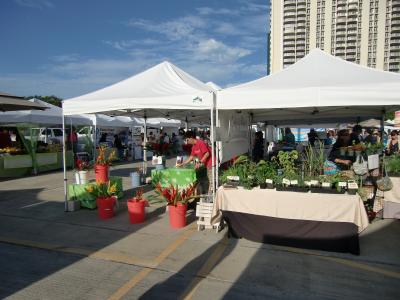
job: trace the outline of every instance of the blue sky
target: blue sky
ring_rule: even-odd
[[[204,82],[212,81],[223,87],[229,86],[255,79],[267,74],[267,32],[269,28],[269,0],[225,0],[221,1],[203,0],[37,0],[1,0],[0,5],[0,91],[23,96],[36,94],[43,95],[55,95],[65,99],[83,94],[111,84],[133,75],[165,60],[171,62]]]

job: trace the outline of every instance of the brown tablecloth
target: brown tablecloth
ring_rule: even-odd
[[[221,211],[226,211],[243,213],[284,219],[329,222],[342,222],[355,224],[358,228],[358,232],[363,231],[369,224],[368,218],[361,198],[357,195],[302,193],[278,191],[266,189],[260,189],[256,188],[251,190],[239,189],[225,189],[221,186],[217,192],[212,218],[212,223],[214,224],[220,221],[222,216]]]

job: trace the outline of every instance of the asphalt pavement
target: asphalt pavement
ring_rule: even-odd
[[[376,219],[360,236],[361,256],[346,254],[275,246],[228,238],[226,228],[218,233],[213,230],[197,231],[194,212],[190,210],[187,227],[175,231],[169,227],[168,216],[165,212],[165,203],[156,197],[150,188],[145,194],[151,204],[146,213],[146,221],[142,224],[130,224],[125,202],[122,202],[114,218],[106,221],[98,218],[96,210],[83,209],[73,212],[64,212],[63,183],[62,172],[52,172],[35,176],[0,181],[0,298],[15,299],[375,299],[400,299],[400,221]],[[111,171],[111,175],[123,177],[125,199],[133,194],[130,184],[129,173],[138,168],[140,163],[115,165]],[[68,172],[68,178],[73,179],[72,172]]]

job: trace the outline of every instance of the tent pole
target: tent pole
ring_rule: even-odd
[[[143,174],[146,174],[147,172],[147,117],[145,114],[144,119],[144,130],[143,147],[143,166],[142,164],[143,170],[142,169]]]
[[[383,143],[384,131],[384,127],[385,115],[385,111],[383,108],[381,115],[380,125],[381,129],[380,127],[381,136],[381,140]]]
[[[66,213],[68,211],[67,198],[67,183],[66,164],[66,145],[65,140],[66,142],[65,127],[65,117],[63,113],[62,117],[62,121],[63,137],[63,168],[64,186],[64,199],[65,209]]]
[[[131,150],[132,162],[133,162],[135,157],[134,150],[134,145],[133,140],[134,142],[133,126],[131,128]]]
[[[95,163],[96,158],[96,154],[97,140],[97,116],[98,115],[94,114],[93,125],[94,125],[93,132],[93,160]]]
[[[219,179],[218,181],[219,175],[219,154],[220,156],[219,150],[220,148],[219,141],[215,141],[216,148],[215,153],[216,151],[216,166],[215,170],[216,178],[215,183],[216,181],[216,190],[219,186]],[[220,127],[219,116],[219,111],[216,107],[216,127],[218,128]],[[216,137],[215,138],[216,140]]]
[[[213,94],[213,104],[210,111],[211,119],[211,128],[210,132],[211,146],[212,150],[211,148],[212,154],[211,152],[212,166],[212,198],[214,202],[215,196],[216,189],[215,191],[216,186],[215,181],[216,183],[215,176],[215,149],[214,145],[215,141],[214,128],[214,111],[216,96],[215,91]]]

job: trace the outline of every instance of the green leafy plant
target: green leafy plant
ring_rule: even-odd
[[[267,162],[263,160],[259,161],[256,167],[255,173],[256,179],[255,179],[258,185],[259,184],[260,185],[265,183],[266,179],[273,179],[276,175],[277,170],[277,166],[276,162]]]
[[[280,151],[277,156],[273,158],[273,161],[275,161],[278,163],[279,167],[283,169],[283,174],[284,178],[291,179],[289,180],[295,179],[298,177],[296,164],[295,163],[299,156],[298,157],[298,152],[295,150],[291,150],[293,151],[287,152]]]
[[[380,154],[384,149],[384,144],[381,142],[373,144],[369,143],[368,142],[365,146],[365,151],[367,155]]]
[[[251,189],[256,181],[256,173],[257,165],[253,162],[251,162],[247,156],[240,156],[233,164],[230,168],[224,171],[220,177],[220,182],[224,183],[228,182],[228,176],[238,176],[239,178],[240,185],[247,189]]]
[[[305,149],[304,166],[304,170],[305,176],[308,176],[310,180],[311,179],[317,179],[319,175],[322,175],[324,171],[324,146],[322,142],[318,141],[317,147],[313,147],[310,145]]]
[[[384,164],[386,168],[387,172],[396,174],[400,174],[400,154],[394,154],[396,155],[386,156],[384,158]]]

